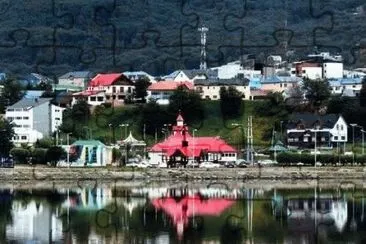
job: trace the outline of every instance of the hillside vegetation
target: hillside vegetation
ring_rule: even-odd
[[[286,49],[280,44],[292,37],[288,50],[296,51],[288,58],[293,59],[313,50],[316,46],[319,51],[341,52],[346,58],[346,63],[357,66],[365,64],[365,60],[359,59],[357,55],[357,49],[353,49],[362,39],[361,33],[365,33],[366,14],[356,13],[356,8],[364,4],[364,0],[284,1],[262,0],[258,1],[246,0],[224,1],[175,0],[171,1],[156,0],[132,1],[110,0],[105,1],[57,0],[41,0],[39,1],[15,1],[10,4],[2,4],[0,10],[1,25],[0,52],[1,56],[0,69],[5,72],[21,73],[38,72],[48,75],[59,75],[72,70],[89,70],[99,72],[135,70],[144,70],[155,75],[165,74],[179,68],[198,68],[200,55],[200,38],[197,28],[203,24],[209,27],[208,40],[208,63],[210,67],[237,59],[244,53],[256,53],[259,60],[263,59],[269,54],[285,54]],[[287,28],[293,32],[277,32],[275,41],[273,33],[284,28],[287,21]],[[332,13],[333,23],[330,15],[320,15],[328,10]],[[357,59],[352,58],[353,51]],[[317,27],[324,27],[314,32]],[[312,1],[314,6],[308,6]]]

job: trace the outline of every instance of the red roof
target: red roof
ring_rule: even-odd
[[[222,139],[218,137],[193,137],[188,133],[186,133],[186,140],[188,143],[188,147],[182,147],[182,141],[184,140],[184,136],[178,132],[174,135],[172,135],[162,142],[156,144],[149,150],[152,152],[166,152],[167,156],[171,156],[178,152],[182,153],[185,157],[198,157],[204,152],[221,152],[234,153],[237,151],[233,147],[229,145]]]
[[[186,81],[179,82],[175,81],[162,81],[155,83],[151,84],[148,88],[148,90],[153,91],[157,91],[155,90],[162,91],[160,90],[167,91],[172,91],[176,90],[179,86],[185,86],[187,89],[192,90],[193,90],[194,86],[192,82]]]
[[[113,73],[109,74],[98,74],[90,81],[89,86],[95,86],[93,87],[100,86],[108,86],[113,85],[113,83],[119,79],[119,78],[124,75],[121,73]]]

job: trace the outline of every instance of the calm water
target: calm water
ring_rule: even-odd
[[[39,190],[2,189],[0,197],[0,243],[174,243],[366,243],[365,207],[366,191],[357,187],[346,190],[340,187],[326,189],[317,187],[306,189],[290,189],[278,188],[265,190],[240,187],[232,187],[222,184],[202,184],[197,187],[185,187],[157,186],[123,187],[112,184],[97,185],[88,184],[70,188],[59,187]]]

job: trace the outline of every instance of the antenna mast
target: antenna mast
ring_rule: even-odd
[[[206,56],[206,48],[207,32],[210,30],[207,27],[203,26],[200,28],[198,28],[198,30],[201,34],[201,55],[200,66],[200,70],[205,70],[207,69]]]

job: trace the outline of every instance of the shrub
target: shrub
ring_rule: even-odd
[[[30,155],[30,151],[28,149],[20,148],[14,148],[10,151],[10,155],[12,155],[14,159],[15,163],[27,163],[28,159],[28,158]]]
[[[46,158],[47,150],[49,149],[43,148],[35,148],[32,152],[31,154],[32,158],[32,163],[39,164],[45,164],[46,162]]]

